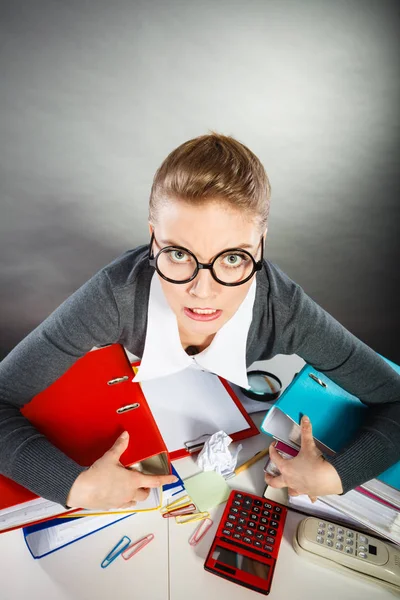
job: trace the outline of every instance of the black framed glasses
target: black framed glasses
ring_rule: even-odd
[[[165,280],[172,283],[181,284],[187,283],[195,279],[200,269],[206,269],[210,270],[212,277],[219,283],[226,286],[237,286],[246,283],[254,274],[262,268],[264,251],[264,236],[261,237],[261,259],[257,262],[250,253],[240,248],[227,249],[218,254],[210,263],[200,263],[194,254],[186,248],[179,246],[168,246],[162,249],[154,256],[152,248],[155,237],[153,232],[151,237],[149,249],[149,265],[154,267],[160,276]]]

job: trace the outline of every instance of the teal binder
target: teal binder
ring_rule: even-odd
[[[315,441],[322,451],[331,454],[336,453],[355,437],[366,415],[367,407],[356,397],[349,393],[329,379],[325,374],[318,371],[309,365],[305,365],[268,412],[261,426],[263,432],[293,446],[298,448],[299,423],[303,415],[307,415],[311,420]],[[400,461],[376,478],[390,486],[400,490]],[[387,359],[384,359],[396,372],[400,374],[400,367]]]

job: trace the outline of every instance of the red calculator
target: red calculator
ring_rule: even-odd
[[[229,497],[216,534],[204,565],[206,570],[223,578],[266,595],[270,592],[274,570],[277,559],[287,513],[286,507],[267,499],[233,489]]]

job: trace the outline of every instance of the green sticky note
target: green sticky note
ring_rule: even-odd
[[[184,480],[184,485],[187,493],[196,505],[199,511],[206,511],[224,502],[228,499],[231,490],[222,476],[215,471],[206,471]]]

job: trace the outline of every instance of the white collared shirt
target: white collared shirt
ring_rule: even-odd
[[[188,368],[194,368],[208,371],[223,377],[228,381],[245,388],[249,388],[247,377],[246,362],[246,349],[248,333],[252,319],[253,309],[256,291],[256,277],[253,281],[245,298],[234,315],[222,327],[216,334],[208,347],[198,354],[190,357],[184,350],[181,343],[176,316],[170,307],[164,295],[158,275],[155,273],[151,282],[148,309],[147,328],[144,352],[138,372],[132,381],[137,382],[144,381],[173,374]]]

